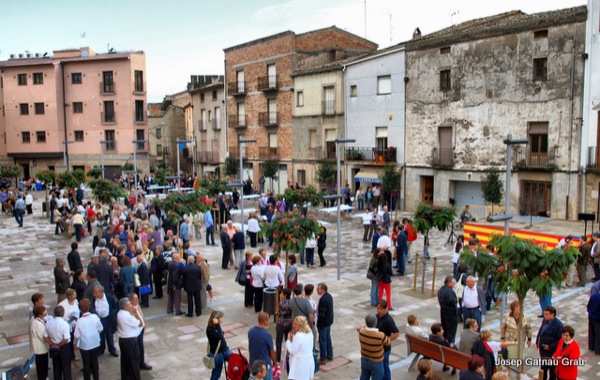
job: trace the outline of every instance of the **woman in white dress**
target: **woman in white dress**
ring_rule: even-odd
[[[289,355],[289,371],[288,380],[309,380],[313,378],[315,369],[313,353],[314,341],[313,334],[304,316],[297,316],[294,320],[292,330],[289,334],[286,343],[286,348]]]

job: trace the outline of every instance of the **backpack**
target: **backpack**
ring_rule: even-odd
[[[226,373],[226,378],[229,380],[247,380],[250,375],[250,370],[248,360],[244,355],[242,355],[240,350],[238,347],[238,353],[232,353],[229,358]]]
[[[246,275],[246,263],[244,259],[243,262],[240,263],[238,271],[236,275],[235,280],[239,285],[244,286],[245,286],[247,280]]]

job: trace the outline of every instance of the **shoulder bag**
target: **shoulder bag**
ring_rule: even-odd
[[[459,278],[454,287],[453,290],[456,295],[457,299],[458,299],[462,298],[464,290],[464,286],[462,283],[462,279],[464,275],[464,272]]]
[[[219,351],[221,341],[220,339],[217,345],[215,353],[211,356],[210,349],[210,343],[207,343],[207,351],[205,355],[203,357],[203,363],[207,369],[213,369],[216,367],[215,358]]]

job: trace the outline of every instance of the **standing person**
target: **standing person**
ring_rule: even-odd
[[[296,262],[296,256],[292,253],[288,258],[288,271],[286,281],[286,286],[289,290],[293,290],[293,289],[296,285],[298,282],[298,270]]]
[[[192,318],[195,304],[196,316],[200,316],[201,314],[200,292],[202,289],[201,281],[202,279],[202,275],[200,266],[196,264],[196,258],[190,255],[187,260],[187,264],[182,273],[182,279],[183,289],[187,292],[188,308],[187,316]]]
[[[492,332],[488,329],[480,331],[480,340],[476,341],[473,346],[472,350],[472,354],[480,356],[484,359],[485,371],[485,380],[491,380],[496,370],[496,363],[498,359],[498,354],[502,348],[512,346],[518,344],[515,341],[511,342],[506,341],[500,342],[492,341]]]
[[[141,380],[140,371],[140,353],[138,343],[139,328],[143,326],[141,318],[137,313],[138,309],[133,308],[128,298],[123,298],[119,300],[119,311],[117,315],[117,335],[119,338],[119,345],[121,353],[120,370],[122,380]]]
[[[180,225],[179,236],[182,240],[184,244],[190,241],[190,233],[188,225],[190,221],[189,217],[185,216],[181,221]]]
[[[83,266],[81,260],[80,254],[77,250],[79,245],[75,242],[71,242],[71,250],[67,255],[67,259],[69,266],[70,271],[74,272],[78,269],[82,269],[83,271]]]
[[[320,232],[317,236],[317,248],[320,261],[320,267],[322,267],[326,266],[326,262],[324,258],[323,253],[326,247],[326,242],[327,236],[326,231],[326,227],[322,226],[321,225]],[[314,265],[312,265],[312,268],[314,268]]]
[[[600,246],[599,242],[600,238],[600,232],[596,231],[597,232],[592,233],[592,238],[593,244],[591,250],[592,261],[592,265],[594,272],[594,282],[600,280]]]
[[[357,200],[358,204],[358,209],[359,211],[363,211],[364,209],[365,197],[362,191],[362,187],[359,186],[357,190],[356,191],[355,196]]]
[[[264,282],[265,276],[265,265],[260,265],[261,257],[259,256],[255,256],[252,258],[251,275],[251,282],[253,290],[254,296],[253,305],[254,303],[255,312],[259,313],[262,309],[263,297]]]
[[[283,273],[281,269],[277,264],[277,259],[275,255],[271,255],[269,258],[269,265],[264,265],[264,284],[265,288],[277,288],[284,283],[284,277]]]
[[[382,210],[383,211],[382,222],[381,224],[384,229],[389,230],[390,224],[390,214],[387,206],[384,206]]]
[[[80,212],[75,212],[71,219],[71,222],[74,228],[75,232],[76,241],[80,243],[83,233],[83,224],[84,222],[83,217]]]
[[[223,225],[220,232],[220,238],[222,250],[222,261],[221,265],[222,269],[228,270],[229,269],[228,265],[231,257],[232,248],[232,244],[231,239],[229,235]]]
[[[139,306],[139,300],[138,295],[132,292],[128,294],[128,296],[133,312],[138,315],[142,325],[138,327],[137,344],[138,342],[139,355],[140,369],[147,370],[152,370],[152,367],[146,363],[145,358],[144,341],[145,325],[144,316],[143,312]]]
[[[370,241],[371,237],[371,220],[372,218],[371,213],[369,208],[367,207],[364,214],[360,214],[363,222],[364,235],[363,233],[363,242],[367,242]]]
[[[314,269],[314,252],[317,245],[316,239],[314,233],[309,237],[308,237],[306,242],[305,249],[305,255],[301,254],[300,258],[301,264],[302,265],[304,265],[304,260],[306,260],[307,269],[308,268],[312,266]]]
[[[388,303],[384,300],[379,300],[377,307],[377,326],[378,330],[384,333],[389,339],[390,345],[384,346],[383,373],[383,380],[391,380],[391,373],[389,365],[389,360],[391,352],[391,342],[398,338],[400,334],[393,318],[388,314]]]
[[[373,209],[378,211],[378,209],[380,202],[381,189],[380,188],[377,184],[374,184],[372,189],[373,203]]]
[[[452,252],[453,272],[453,276],[455,279],[458,278],[458,262],[460,258],[460,255],[464,249],[464,235],[457,235],[457,239]]]
[[[377,248],[380,248],[383,253],[384,253],[391,268],[392,264],[392,255],[391,251],[393,243],[388,233],[387,229],[382,226],[380,229],[380,233],[381,235],[377,243]]]
[[[584,240],[583,244],[580,245],[579,248],[580,255],[577,256],[577,271],[579,283],[577,284],[581,287],[584,287],[587,281],[587,274],[586,276],[588,265],[592,263],[591,250],[591,245],[589,241]]]
[[[248,332],[249,363],[253,363],[257,360],[263,360],[266,364],[267,370],[267,374],[264,378],[268,380],[272,380],[272,368],[277,365],[276,351],[273,346],[273,339],[271,334],[266,330],[269,320],[269,314],[261,311],[258,315],[258,325],[251,328]]]
[[[317,308],[317,313],[318,317],[317,322],[318,335],[320,354],[319,364],[326,364],[325,360],[330,361],[334,359],[331,335],[331,326],[334,321],[334,309],[333,298],[330,293],[329,294],[327,284],[320,282],[317,287],[317,292],[320,297]]]
[[[212,246],[216,246],[214,238],[214,224],[212,212],[210,209],[205,212],[204,217],[204,221],[206,229],[206,234],[205,238],[207,246],[212,245]]]
[[[182,273],[185,266],[181,261],[181,257],[179,253],[172,254],[172,260],[167,265],[168,278],[167,281],[167,292],[168,296],[167,311],[168,314],[175,312],[175,315],[182,315],[181,306]]]
[[[457,330],[458,319],[457,312],[457,303],[458,301],[453,289],[456,283],[455,279],[451,276],[447,276],[444,281],[444,284],[438,292],[438,301],[440,305],[440,318],[444,332],[444,337],[449,343],[454,343]]]
[[[78,302],[79,301],[81,301],[84,297],[85,287],[86,289],[85,276],[83,270],[79,269],[74,273],[70,288],[74,289],[76,292]]]
[[[406,229],[405,231],[404,225],[400,224],[397,228],[398,228],[398,235],[395,243],[397,248],[396,259],[397,275],[404,276],[406,268],[406,261],[408,249],[407,234]]]
[[[144,286],[149,285],[151,281],[149,272],[147,264],[142,255],[138,255],[136,258],[138,265],[137,269],[137,273],[139,277],[140,282],[140,286]],[[141,305],[143,307],[149,307],[149,294],[141,295],[142,302]],[[140,296],[139,287],[136,291]]]
[[[258,234],[261,230],[257,217],[255,212],[251,212],[249,215],[248,224],[248,234],[250,238],[250,244],[252,248],[256,248],[257,246],[257,238]]]
[[[385,348],[390,346],[391,342],[384,332],[378,331],[377,324],[377,318],[375,313],[370,313],[365,318],[366,327],[358,328],[360,347],[361,345],[361,373],[360,380],[378,380],[383,378],[384,372],[383,364],[384,358]]]
[[[292,310],[290,302],[291,294],[291,290],[287,288],[283,288],[280,297],[278,313],[278,317],[276,325],[276,351],[277,361],[280,362],[281,360],[281,350],[282,342],[285,337],[287,341],[288,335],[292,328]]]
[[[218,380],[221,376],[224,362],[229,360],[229,358],[232,353],[228,346],[224,336],[224,333],[221,328],[221,324],[224,319],[224,314],[220,311],[213,311],[208,320],[208,324],[206,330],[209,346],[209,354],[215,358],[215,368],[212,370],[210,380]]]
[[[501,327],[501,341],[518,341],[519,323],[522,317],[523,335],[526,339],[526,346],[529,347],[532,341],[532,334],[530,322],[526,315],[522,314],[519,302],[518,300],[514,300],[510,305],[510,312],[505,315],[503,319],[503,323]],[[511,346],[507,348],[507,355],[504,359],[518,359],[518,346]],[[525,374],[525,367],[523,362],[521,368],[521,373]],[[523,350],[523,344],[521,347],[521,352],[525,352]]]
[[[65,266],[65,262],[64,258],[60,257],[55,259],[56,265],[54,268],[55,290],[57,294],[57,303],[59,303],[66,298],[66,291],[69,287],[69,277],[74,273],[71,271],[66,271],[64,267]]]
[[[100,342],[100,333],[104,330],[101,322],[97,315],[90,313],[90,300],[86,299],[82,299],[79,305],[82,314],[75,327],[74,336],[77,340],[77,346],[79,349],[83,365],[84,380],[90,380],[90,376],[95,380],[99,380],[99,366],[98,361]]]
[[[123,294],[126,295],[134,291],[135,287],[135,270],[132,264],[132,260],[129,257],[125,256],[121,258],[121,266],[119,274],[119,281],[123,288]]]
[[[58,347],[59,351],[58,355],[52,359],[53,365],[53,371],[54,379],[58,380],[60,379],[71,380],[71,350],[69,344],[71,337],[69,324],[64,319],[64,308],[61,306],[57,306],[54,310],[54,317],[47,322],[44,334],[44,338],[51,348]]]
[[[27,215],[32,215],[33,197],[31,193],[27,191],[25,193],[25,203],[26,207]]]
[[[118,357],[118,354],[114,345],[113,334],[113,326],[111,314],[116,312],[116,303],[112,295],[105,293],[104,289],[102,285],[98,285],[94,288],[93,297],[91,300],[91,308],[94,313],[98,315],[103,326],[103,330],[101,334],[100,355],[102,355],[107,347],[110,354],[114,357]]]
[[[562,336],[557,345],[557,349],[554,353],[553,358],[558,359],[558,363],[555,369],[556,377],[561,380],[576,380],[578,375],[578,366],[577,362],[580,357],[580,348],[578,343],[573,339],[575,334],[574,328],[570,325],[566,325],[561,329]]]
[[[463,295],[461,298],[461,305],[463,316],[463,320],[470,318],[477,320],[479,327],[479,331],[480,331],[482,320],[482,314],[484,317],[487,313],[485,292],[482,287],[475,284],[474,276],[468,276],[466,282],[467,286],[464,288]],[[462,327],[466,329],[466,324]]]
[[[295,380],[311,380],[314,376],[315,366],[313,356],[313,347],[314,337],[305,317],[299,316],[294,319],[292,329],[288,336],[286,343],[286,348],[289,355],[289,373],[288,378]]]
[[[74,345],[74,329],[80,315],[81,314],[78,301],[76,297],[76,293],[74,289],[69,288],[66,292],[66,298],[57,305],[63,307],[64,311],[63,319],[69,324],[70,332],[70,337],[69,348],[71,352],[71,357],[73,361],[77,361],[80,359],[75,356]]]
[[[15,203],[14,207],[13,212],[15,219],[20,227],[23,227],[23,217],[25,210],[25,203],[21,195],[19,195],[18,198]]]
[[[245,250],[245,238],[244,234],[240,230],[240,228],[236,226],[234,236],[230,239],[233,245],[234,253],[234,268],[237,269],[243,259],[243,257]]]
[[[46,330],[46,324],[45,320],[47,313],[45,306],[41,305],[38,305],[33,308],[33,318],[30,319],[29,324],[29,336],[30,350],[35,356],[36,371],[38,380],[46,380],[48,376],[48,364],[49,360],[47,343],[44,337],[44,334]],[[43,296],[42,298],[42,304],[43,302]]]
[[[392,306],[391,299],[391,279],[392,271],[386,255],[381,252],[378,257],[377,269],[378,287],[379,290],[378,295],[378,301],[382,301],[383,293],[385,292],[387,301],[386,306],[386,310],[389,305],[389,310],[394,310]]]
[[[563,324],[556,316],[556,309],[552,306],[547,306],[544,311],[544,319],[536,337],[536,346],[539,350],[540,356],[543,359],[551,358],[556,351],[558,346],[558,344],[562,337],[562,332]],[[541,368],[544,374],[544,380],[548,379],[552,380],[556,380],[555,365],[542,365]]]
[[[591,352],[593,350],[596,355],[600,355],[600,293],[595,293],[591,295],[587,305],[588,317],[589,334],[588,347]]]
[[[371,212],[370,217],[371,215],[371,220],[369,234],[367,241],[371,241],[372,243],[372,248],[371,253],[377,246],[377,242],[375,238],[376,234],[377,236],[377,240],[379,236],[378,231],[378,227],[380,220],[379,213],[378,215],[378,211],[375,207]]]
[[[404,226],[406,231],[407,237],[408,246],[407,249],[407,261],[408,263],[412,263],[411,251],[412,243],[418,238],[418,234],[415,228],[410,222],[408,218],[403,218],[402,223]]]
[[[150,272],[152,276],[152,280],[154,287],[154,295],[153,299],[161,299],[163,296],[163,287],[162,283],[163,279],[163,275],[166,264],[163,252],[163,247],[159,246],[155,249],[155,253],[150,262]]]
[[[254,299],[254,289],[252,285],[251,276],[251,269],[253,265],[253,261],[252,252],[248,251],[245,254],[245,262],[239,265],[244,265],[245,274],[244,293],[244,305],[246,308],[250,308],[254,306],[253,297]]]
[[[370,261],[368,270],[371,276],[372,276],[371,280],[371,284],[370,299],[371,306],[376,306],[378,299],[378,289],[379,291],[378,285],[379,279],[377,275],[378,257],[381,251],[380,249],[376,249],[373,253]]]

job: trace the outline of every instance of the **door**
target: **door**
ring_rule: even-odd
[[[324,87],[324,115],[332,116],[335,115],[336,110],[335,109],[335,94],[334,87],[332,86],[326,86],[328,87]]]
[[[286,188],[287,188],[288,180],[287,165],[282,163],[279,167],[277,178],[277,185],[276,189],[278,194],[283,194]]]
[[[454,188],[455,208],[459,213],[463,210],[465,205],[469,205],[471,209],[471,213],[475,218],[479,219],[487,216],[485,210],[482,214],[480,207],[472,207],[475,206],[486,206],[486,204],[481,187],[481,182],[457,181],[454,184]]]
[[[520,184],[519,211],[520,215],[537,215],[542,212],[548,214],[551,209],[551,194],[552,182],[546,181],[522,180]]]
[[[452,127],[441,127],[438,129],[439,135],[439,164],[441,165],[448,166],[452,165]]]
[[[238,93],[244,93],[245,91],[245,90],[244,71],[238,71],[237,74],[237,83]]]
[[[276,99],[270,99],[269,98],[268,103],[269,124],[269,125],[273,125],[277,124],[277,103]]]
[[[30,178],[30,168],[29,164],[20,164],[20,165],[22,169],[22,178],[26,178],[24,179],[27,180]]]
[[[433,204],[434,184],[434,176],[421,176],[421,203],[432,205]]]
[[[277,87],[276,82],[276,65],[274,64],[272,64],[267,66],[268,72],[268,80],[269,88],[275,88]]]

